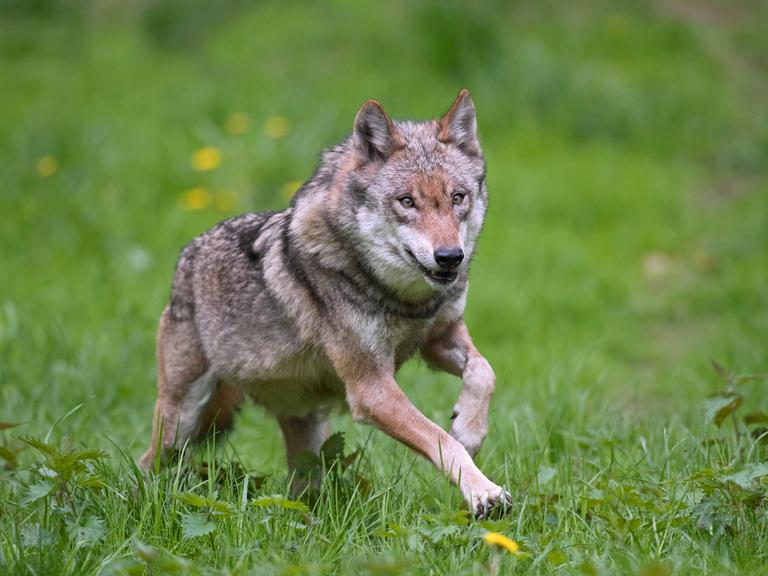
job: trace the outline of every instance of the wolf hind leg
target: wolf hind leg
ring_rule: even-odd
[[[158,458],[161,463],[165,461],[170,451],[181,448],[189,441],[199,438],[203,417],[216,391],[216,381],[210,370],[196,329],[191,319],[174,319],[167,307],[160,318],[157,341],[157,397],[154,412],[152,440],[146,452],[139,460],[140,467],[150,470]]]
[[[308,477],[299,470],[300,454],[307,451],[315,455],[319,455],[321,447],[330,435],[330,426],[327,410],[317,410],[301,417],[278,417],[278,422],[285,439],[287,460],[289,471],[293,473],[291,488],[291,494],[298,495],[311,485],[315,489],[319,488],[321,478],[319,469],[313,478]]]

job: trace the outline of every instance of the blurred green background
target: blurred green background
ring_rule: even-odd
[[[187,241],[221,219],[240,212],[286,207],[292,191],[311,173],[320,151],[348,134],[357,108],[366,98],[377,98],[394,118],[426,119],[443,113],[462,86],[470,89],[477,108],[481,140],[487,160],[491,207],[473,269],[467,320],[479,348],[489,357],[499,376],[490,437],[480,460],[486,469],[502,471],[516,495],[544,461],[572,449],[578,437],[600,437],[631,446],[675,425],[703,438],[710,430],[700,416],[703,398],[719,386],[709,364],[711,357],[740,372],[766,372],[768,357],[768,4],[758,1],[425,2],[247,2],[243,0],[131,1],[0,0],[0,421],[25,422],[23,433],[42,434],[73,407],[88,402],[56,429],[58,434],[89,445],[107,446],[103,433],[138,456],[148,441],[154,392],[154,329],[167,299],[176,254]],[[260,410],[248,408],[231,442],[249,467],[285,475],[278,429]],[[446,426],[460,383],[414,364],[401,371],[400,384],[427,415]],[[381,434],[372,436],[370,449],[384,462],[409,457]],[[748,383],[743,393],[755,410],[768,408],[764,383]],[[369,431],[337,417],[352,441],[366,439]],[[434,479],[432,469],[418,460],[418,477]]]

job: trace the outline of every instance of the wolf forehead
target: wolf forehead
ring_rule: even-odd
[[[453,143],[441,141],[438,136],[440,128],[439,123],[434,120],[420,122],[405,120],[393,121],[394,129],[404,145],[392,155],[390,164],[397,164],[409,173],[440,173],[457,180],[462,180],[471,175],[475,180],[481,181],[485,176],[486,166],[482,153],[469,154]]]

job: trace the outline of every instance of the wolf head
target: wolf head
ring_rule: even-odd
[[[487,189],[485,181],[485,166],[477,136],[475,108],[468,91],[462,90],[448,111],[440,119],[423,122],[393,121],[378,102],[370,99],[362,105],[355,118],[353,133],[334,162],[337,168],[343,164],[347,169],[336,171],[336,189],[341,190],[334,218],[380,281],[406,299],[419,300],[449,288],[464,279],[487,208]]]

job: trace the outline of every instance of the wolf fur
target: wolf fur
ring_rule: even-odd
[[[369,423],[423,455],[459,486],[470,509],[480,516],[509,500],[508,492],[488,479],[471,459],[486,437],[488,410],[496,378],[491,367],[474,346],[463,319],[469,265],[488,205],[484,160],[477,137],[475,107],[466,89],[440,119],[424,122],[393,122],[377,101],[369,100],[357,111],[352,136],[324,152],[316,172],[296,194],[289,208],[276,212],[246,214],[224,221],[190,242],[181,252],[173,280],[171,301],[160,318],[157,349],[158,389],[152,442],[139,463],[146,469],[163,460],[168,452],[215,430],[230,428],[234,412],[247,394],[276,416],[285,438],[289,467],[302,450],[317,452],[329,433],[328,408],[344,400],[355,420]],[[449,434],[418,412],[395,381],[396,369],[418,352],[430,366],[462,378],[464,386],[455,406]]]

